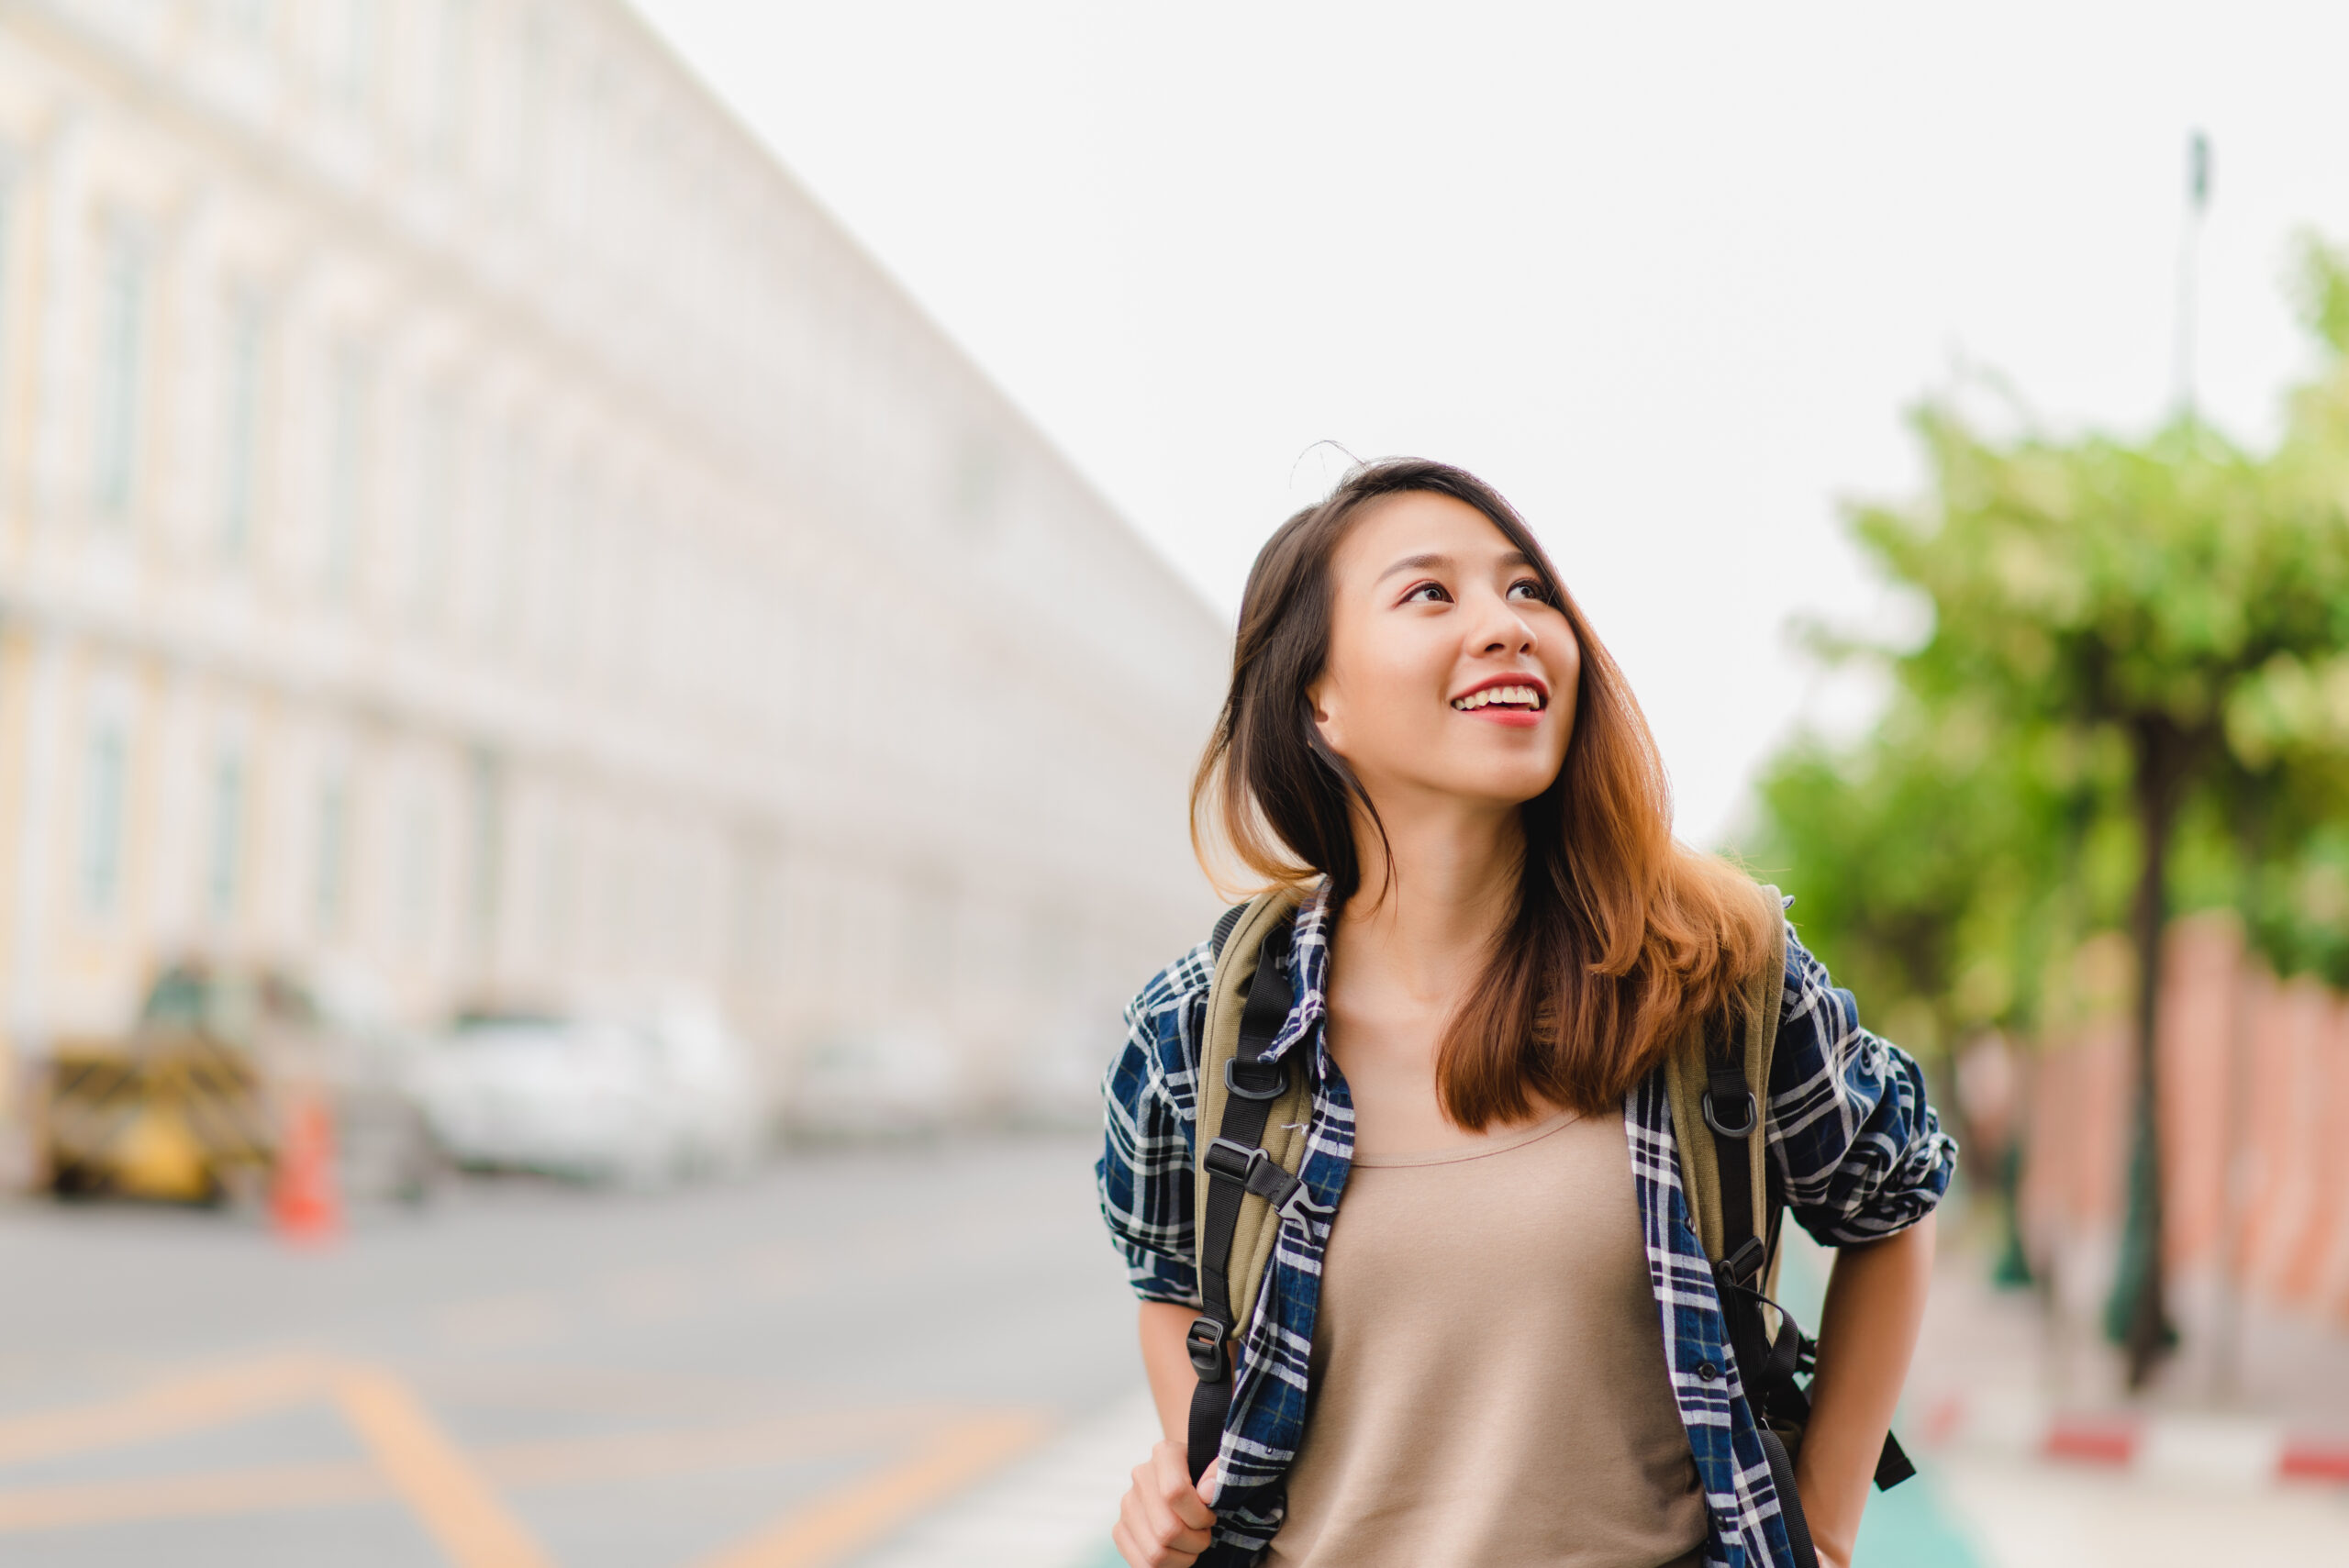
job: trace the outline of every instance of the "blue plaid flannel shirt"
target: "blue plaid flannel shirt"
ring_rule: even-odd
[[[1795,1220],[1829,1247],[1879,1240],[1916,1222],[1935,1208],[1954,1170],[1956,1145],[1941,1130],[1915,1060],[1859,1026],[1854,1000],[1797,940],[1788,927],[1782,1018],[1771,1073],[1766,1143]],[[1670,1376],[1712,1523],[1706,1562],[1720,1568],[1790,1568],[1793,1560],[1781,1511],[1733,1357],[1711,1272],[1684,1199],[1662,1070],[1626,1095],[1623,1123]],[[1106,1149],[1096,1171],[1102,1210],[1140,1297],[1197,1307],[1193,1185],[1195,1079],[1214,957],[1205,942],[1152,979],[1126,1008],[1127,1043],[1105,1076]],[[1329,1218],[1285,1221],[1248,1329],[1235,1350],[1234,1393],[1220,1450],[1218,1541],[1259,1554],[1281,1523],[1284,1480],[1305,1432],[1310,1354]],[[1296,997],[1270,1055],[1306,1051],[1314,1083],[1308,1142],[1300,1174],[1315,1201],[1334,1214],[1350,1171],[1353,1140],[1351,1095],[1322,1040],[1330,913],[1319,895],[1299,911],[1291,962]]]

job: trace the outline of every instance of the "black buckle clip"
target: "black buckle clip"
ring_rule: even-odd
[[[1313,1202],[1303,1181],[1278,1166],[1265,1150],[1219,1137],[1208,1144],[1202,1163],[1210,1175],[1234,1181],[1248,1194],[1265,1199],[1285,1219],[1305,1220],[1308,1216],[1330,1212]]]
[[[1242,1062],[1238,1056],[1226,1059],[1223,1071],[1225,1084],[1230,1093],[1239,1097],[1252,1101],[1270,1101],[1286,1093],[1288,1086],[1288,1075],[1286,1062]],[[1275,1075],[1275,1083],[1270,1089],[1251,1088],[1242,1084],[1238,1076],[1238,1070],[1244,1066],[1250,1068],[1269,1068]]]
[[[1264,1150],[1223,1138],[1216,1138],[1209,1144],[1201,1163],[1210,1174],[1231,1180],[1252,1191],[1257,1184],[1259,1169],[1272,1163],[1270,1157]]]
[[[1218,1319],[1204,1314],[1192,1320],[1186,1336],[1186,1348],[1199,1382],[1212,1384],[1221,1382],[1227,1373],[1223,1349],[1225,1328]]]
[[[1709,1087],[1702,1095],[1701,1106],[1704,1120],[1714,1132],[1727,1138],[1742,1139],[1751,1135],[1755,1129],[1758,1120],[1758,1108],[1755,1098],[1750,1090],[1742,1091],[1743,1117],[1741,1126],[1726,1126],[1717,1114],[1714,1093]]]
[[[1742,1287],[1758,1275],[1766,1260],[1767,1251],[1758,1239],[1748,1236],[1735,1251],[1722,1260],[1719,1267],[1731,1284]]]

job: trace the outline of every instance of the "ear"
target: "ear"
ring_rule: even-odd
[[[1341,719],[1342,708],[1329,675],[1325,674],[1308,688],[1307,694],[1310,721],[1319,732],[1323,744],[1334,752],[1343,756],[1342,726]]]

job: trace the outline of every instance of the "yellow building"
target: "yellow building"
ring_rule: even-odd
[[[1212,907],[1186,854],[1181,794],[1227,658],[1224,630],[984,377],[615,0],[22,0],[0,9],[0,995],[19,1063],[62,1032],[119,1029],[158,962],[187,951],[366,970],[419,1022],[468,1001],[584,1005],[620,988],[687,987],[716,995],[778,1064],[886,1039],[930,1041],[969,1096],[1080,1080],[1108,1047],[1118,998],[1202,928]]]

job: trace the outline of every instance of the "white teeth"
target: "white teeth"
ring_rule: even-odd
[[[1458,711],[1471,711],[1497,702],[1539,709],[1542,701],[1534,688],[1523,684],[1486,688],[1455,700],[1452,705]]]

